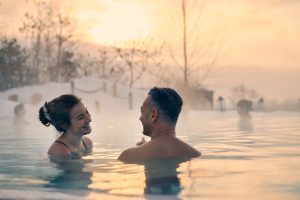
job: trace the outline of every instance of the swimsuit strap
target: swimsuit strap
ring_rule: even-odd
[[[64,145],[70,152],[72,152],[68,146],[68,145],[63,142],[57,140],[57,141],[54,142],[59,143],[60,143]],[[84,146],[85,150],[86,152],[87,150],[87,148],[85,143],[83,139],[81,139],[82,142]]]
[[[83,139],[81,139],[82,142],[84,146],[86,152],[87,152],[87,148],[85,143]]]
[[[54,141],[57,143],[61,143],[62,144],[71,152],[70,147],[69,149],[68,145],[63,142],[56,140],[58,141]]]

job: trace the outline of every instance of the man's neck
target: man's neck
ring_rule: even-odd
[[[155,130],[154,129],[151,135],[151,140],[152,140],[159,137],[164,136],[175,136],[175,125],[171,125],[169,124],[167,125],[163,125],[159,127]]]

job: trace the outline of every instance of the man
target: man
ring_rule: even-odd
[[[199,156],[201,153],[176,137],[175,131],[176,123],[182,107],[183,102],[180,96],[173,89],[167,88],[160,88],[154,87],[149,91],[148,96],[145,100],[141,108],[141,113],[140,120],[143,126],[143,134],[147,136],[151,137],[151,141],[141,144],[137,147],[128,149],[122,152],[118,159],[124,162],[129,162],[147,159],[156,158],[179,157],[186,157],[190,158]]]

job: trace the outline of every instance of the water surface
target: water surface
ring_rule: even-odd
[[[122,150],[134,146],[136,142],[140,140],[142,128],[137,113],[133,113],[127,117],[109,117],[100,115],[93,119],[93,132],[89,136],[94,142],[94,152],[90,155],[80,158],[57,162],[50,162],[46,153],[49,146],[55,138],[56,134],[53,129],[44,127],[33,119],[28,126],[12,126],[12,119],[0,118],[0,198],[15,199],[213,199],[283,199],[287,200],[300,199],[300,114],[283,112],[269,113],[252,113],[252,123],[244,124],[239,123],[235,112],[227,112],[223,113],[194,111],[182,115],[177,126],[177,136],[202,152],[202,156],[191,160],[180,160],[176,159],[156,160],[134,164],[124,164],[116,160]]]

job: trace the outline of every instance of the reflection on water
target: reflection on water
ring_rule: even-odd
[[[188,160],[188,159],[166,158],[164,159],[153,159],[146,161],[143,162],[146,180],[145,181],[146,185],[144,190],[145,194],[169,194],[176,195],[180,193],[182,188],[179,177],[178,176],[178,172],[177,170],[180,164],[181,163]]]
[[[240,118],[238,121],[238,126],[239,130],[246,132],[252,132],[253,130],[253,126],[251,118],[247,118],[247,119]]]
[[[202,156],[198,159],[187,160],[165,159],[155,159],[144,162],[129,164],[120,163],[117,158],[121,151],[130,147],[140,140],[141,125],[135,120],[108,118],[90,135],[94,142],[94,151],[91,155],[81,158],[65,160],[55,160],[49,159],[46,153],[56,136],[55,132],[47,132],[38,126],[12,126],[12,120],[0,120],[0,199],[70,199],[74,200],[113,199],[193,199],[226,200],[237,199],[250,200],[255,199],[290,200],[299,199],[300,167],[300,117],[298,113],[253,113],[250,125],[244,121],[237,127],[238,118],[235,111],[227,112],[201,112],[189,113],[184,121],[179,121],[177,129],[178,137],[202,152]],[[250,131],[252,134],[243,134]]]
[[[53,156],[49,157],[50,161],[55,165],[55,167],[58,171],[57,175],[53,175],[46,177],[47,183],[43,186],[46,187],[65,189],[67,188],[78,189],[88,189],[90,184],[92,183],[91,176],[92,178],[93,173],[90,171],[85,170],[85,166],[89,163],[93,162],[93,160],[78,158],[74,158],[52,157]]]

